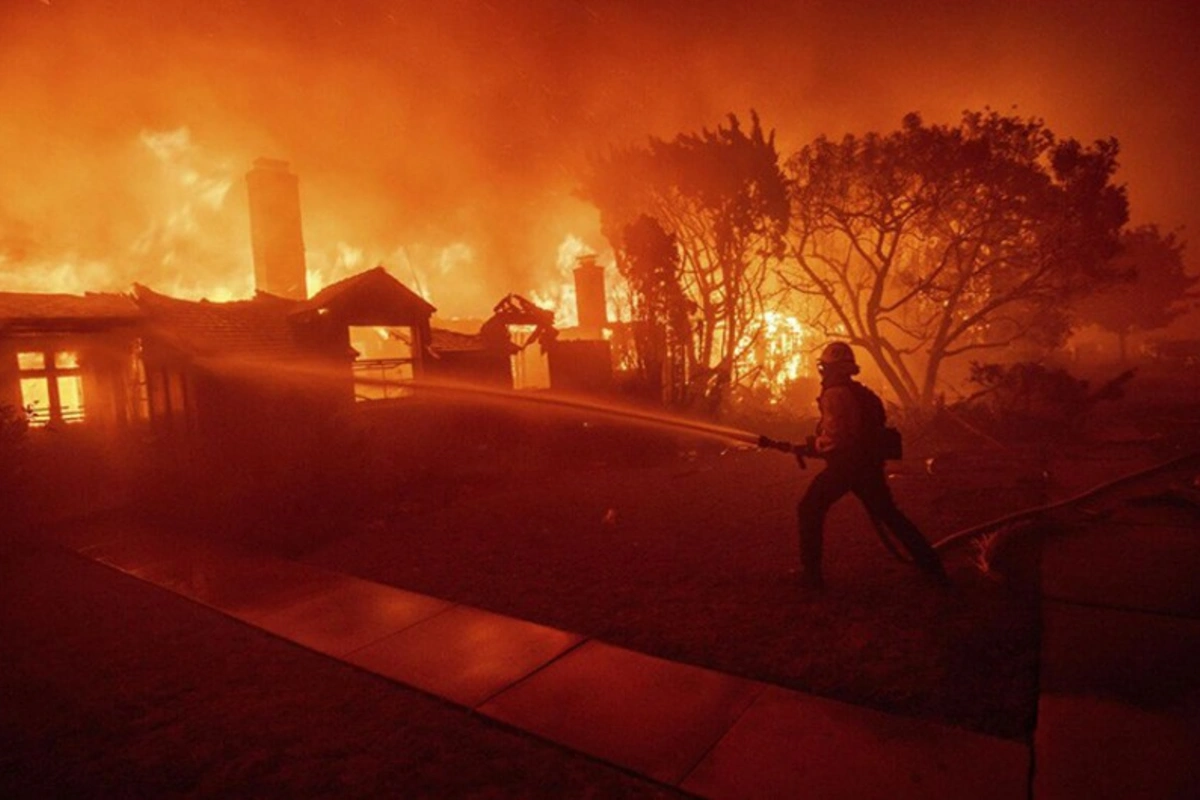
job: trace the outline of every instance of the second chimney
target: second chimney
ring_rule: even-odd
[[[246,177],[248,190],[254,270],[257,290],[286,298],[302,300],[307,298],[305,253],[303,241],[297,176],[290,172],[286,161],[258,157]]]
[[[606,295],[604,268],[596,263],[596,256],[589,254],[578,257],[574,274],[579,334],[585,338],[592,339],[603,339],[603,329],[607,326]]]

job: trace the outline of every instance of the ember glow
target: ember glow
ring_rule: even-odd
[[[182,297],[245,298],[250,292],[243,173],[260,154],[288,160],[301,177],[309,274],[315,287],[379,263],[436,303],[442,315],[482,318],[498,296],[542,287],[556,279],[555,251],[568,233],[597,249],[604,245],[593,210],[572,195],[587,158],[611,146],[710,126],[729,112],[757,108],[786,151],[821,133],[880,130],[914,109],[931,119],[955,119],[963,108],[988,105],[1044,116],[1064,135],[1120,137],[1134,208],[1166,228],[1200,225],[1187,199],[1200,191],[1196,87],[1195,20],[1187,4],[1159,4],[1151,14],[1140,4],[1110,0],[1067,9],[1043,4],[1014,13],[1007,3],[894,4],[664,2],[646,6],[611,2],[494,4],[461,0],[418,7],[367,2],[353,11],[310,0],[286,4],[203,4],[140,0],[111,5],[12,0],[0,19],[0,171],[7,185],[0,203],[0,287],[4,290],[124,290],[135,280]]]
[[[593,253],[606,269],[609,321],[627,321],[629,304],[595,208],[576,197],[580,176],[595,157],[611,148],[710,127],[729,113],[755,109],[776,135],[784,157],[816,136],[884,130],[914,109],[930,120],[955,120],[963,108],[990,106],[1043,117],[1063,136],[1118,138],[1135,217],[1169,229],[1200,226],[1191,198],[1200,191],[1197,82],[1196,21],[1184,4],[1165,4],[1148,14],[1140,3],[1108,0],[1073,9],[1033,7],[1014,15],[1009,3],[909,3],[901,14],[893,4],[782,3],[663,2],[648,7],[608,2],[499,4],[459,0],[420,8],[368,2],[353,12],[313,0],[286,4],[194,4],[163,0],[90,4],[13,0],[0,21],[0,176],[0,291],[68,292],[125,291],[136,281],[173,297],[222,301],[253,296],[245,173],[259,155],[286,160],[300,177],[308,293],[379,264],[436,307],[440,318],[485,319],[496,300],[513,291],[554,312],[559,329],[578,324],[572,271],[580,254]],[[768,307],[750,328],[736,371],[779,400],[785,387],[808,374],[813,338],[791,309]]]
[[[778,403],[784,399],[788,388],[801,378],[815,376],[812,351],[823,342],[812,329],[802,323],[797,317],[777,311],[765,311],[747,332],[740,349],[743,355],[737,367],[737,373],[748,377],[751,386],[762,387],[767,391],[769,403]]]

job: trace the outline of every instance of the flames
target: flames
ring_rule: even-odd
[[[815,370],[811,354],[815,343],[815,332],[796,317],[777,310],[768,310],[763,312],[744,334],[739,349],[743,354],[736,366],[737,375],[755,388],[765,389],[770,403],[775,404],[785,401],[789,388],[801,379],[813,377]]]
[[[180,297],[226,300],[252,295],[252,276],[237,253],[249,243],[243,211],[228,202],[238,174],[231,162],[213,156],[195,143],[187,126],[171,129],[142,129],[129,144],[125,163],[127,180],[106,194],[105,225],[60,224],[30,231],[27,246],[13,249],[0,238],[0,290],[80,294],[85,292],[126,291],[135,282],[147,283],[157,290]]]
[[[735,375],[742,385],[756,392],[772,404],[785,402],[790,388],[798,382],[815,375],[812,352],[816,344],[816,333],[796,316],[779,309],[764,310],[744,331],[738,349],[741,355],[735,367]],[[530,291],[530,299],[539,306],[554,310],[556,327],[568,329],[579,325],[573,271],[580,257],[597,253],[575,234],[567,234],[558,246],[555,273],[540,288]],[[630,321],[627,283],[610,266],[606,271],[607,310],[609,321]],[[612,261],[610,252],[607,261]]]
[[[554,276],[541,288],[533,289],[530,293],[530,298],[536,305],[555,310],[555,326],[560,329],[573,328],[578,325],[578,308],[573,273],[574,267],[579,257],[595,253],[582,239],[572,234],[568,234],[557,247]]]
[[[574,270],[581,258],[598,255],[596,250],[575,234],[567,234],[557,247],[553,275],[540,286],[529,291],[529,297],[536,305],[554,310],[556,328],[569,329],[579,326],[578,308],[574,278]],[[611,252],[605,252],[600,260],[608,264],[605,268],[606,302],[607,319],[614,322],[628,321],[630,317],[627,285],[612,264]]]
[[[225,158],[200,146],[187,127],[141,130],[131,144],[130,186],[123,189],[134,200],[124,211],[133,222],[126,237],[114,230],[112,253],[64,249],[52,255],[34,257],[53,248],[19,247],[0,240],[0,291],[79,293],[98,291],[126,291],[136,281],[178,298],[226,301],[253,297],[254,289],[244,191],[240,191],[244,159]],[[466,241],[414,242],[392,245],[352,240],[336,219],[318,218],[305,232],[307,278],[309,293],[380,263],[421,296],[456,315],[484,317],[496,298],[480,279],[487,268],[476,249]],[[748,331],[736,372],[744,381],[767,389],[772,401],[778,401],[791,383],[811,374],[810,332],[798,319],[779,310],[767,310]],[[536,305],[555,310],[555,327],[569,329],[579,326],[573,270],[582,256],[595,256],[606,268],[607,312],[610,322],[629,321],[628,288],[615,269],[611,252],[591,245],[574,232],[560,238],[542,285],[525,290]]]

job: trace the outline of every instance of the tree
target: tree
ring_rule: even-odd
[[[1193,305],[1198,295],[1192,288],[1200,280],[1200,276],[1187,275],[1183,259],[1184,243],[1173,233],[1162,235],[1156,225],[1144,225],[1124,232],[1120,239],[1121,249],[1112,260],[1112,268],[1123,276],[1120,282],[1082,298],[1075,308],[1081,322],[1092,322],[1117,335],[1121,362],[1126,360],[1128,336],[1136,331],[1147,331],[1164,328]]]
[[[602,231],[614,249],[619,270],[644,292],[674,271],[678,293],[694,316],[685,327],[673,318],[667,329],[687,336],[681,405],[701,402],[716,412],[739,376],[735,369],[741,353],[753,343],[753,328],[749,323],[761,314],[764,283],[781,254],[788,220],[788,193],[772,134],[764,134],[756,113],[749,130],[744,130],[735,115],[728,116],[728,126],[678,136],[670,142],[651,138],[646,146],[615,149],[594,164],[580,192],[600,210]],[[678,268],[651,254],[658,245],[640,240],[653,224],[671,239],[678,256]],[[657,304],[670,294],[660,286],[656,300],[644,295],[643,311],[653,314],[666,313]],[[678,303],[668,314],[678,314]]]
[[[686,395],[685,372],[690,339],[688,302],[680,285],[680,256],[676,237],[667,233],[655,219],[643,215],[622,229],[619,267],[630,288],[635,351],[640,381],[650,395],[659,398],[667,405],[678,405]]]
[[[1040,119],[1024,119],[989,111],[965,113],[957,126],[925,125],[917,114],[908,114],[898,132],[847,137],[836,143],[822,136],[793,156],[786,167],[793,181],[789,260],[779,275],[791,293],[810,300],[812,323],[827,335],[842,338],[866,351],[906,408],[928,407],[936,400],[940,372],[948,361],[971,351],[1003,347],[1022,339],[1061,340],[1069,329],[1064,303],[1096,283],[1115,279],[1109,262],[1128,214],[1124,188],[1111,184],[1119,145],[1110,139],[1085,147],[1074,140],[1058,140]]]

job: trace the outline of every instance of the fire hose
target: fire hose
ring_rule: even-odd
[[[935,550],[946,551],[956,546],[1009,525],[1038,517],[1049,512],[1073,506],[1108,491],[1149,476],[1166,471],[1194,460],[1200,461],[1200,451],[1185,454],[1096,485],[1084,491],[1063,499],[1021,510],[950,534],[932,545]],[[804,457],[813,455],[811,443],[801,446],[760,436],[758,442],[758,447],[794,453],[802,469],[806,467]],[[885,548],[900,560],[909,560],[906,555],[882,522],[871,517],[870,522]]]
[[[1034,518],[1049,512],[1075,505],[1110,490],[1152,475],[1166,471],[1194,460],[1200,460],[1200,452],[1192,452],[1171,459],[1153,466],[1141,469],[1102,483],[1067,498],[1009,514],[1004,516],[954,533],[935,543],[933,547],[938,550],[947,550],[952,547],[1011,524]]]

